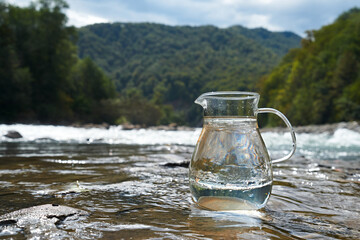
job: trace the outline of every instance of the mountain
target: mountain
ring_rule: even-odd
[[[168,26],[159,24],[143,23],[107,23],[86,26],[79,29],[78,50],[80,58],[90,57],[93,61],[105,71],[108,76],[114,80],[117,89],[120,94],[125,95],[134,89],[147,99],[157,104],[169,104],[187,122],[194,122],[194,100],[201,92],[220,90],[254,90],[258,81],[263,75],[267,74],[278,64],[282,57],[289,49],[300,46],[301,38],[292,32],[271,32],[261,28],[255,29],[249,29],[239,26],[235,26],[223,29],[212,26],[191,27],[187,26]]]
[[[335,22],[320,29],[307,32],[307,37],[302,40],[302,47],[292,50],[284,57],[279,65],[260,83],[261,93],[264,96],[263,101],[268,106],[275,107],[284,113],[294,125],[318,124],[345,121],[360,120],[360,8],[354,8],[339,16]],[[274,120],[270,120],[270,125]]]

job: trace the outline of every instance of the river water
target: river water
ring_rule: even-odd
[[[0,227],[0,239],[43,239],[243,239],[360,239],[360,133],[345,129],[338,129],[333,133],[297,133],[298,147],[297,152],[290,160],[273,165],[274,183],[271,197],[266,207],[259,211],[245,211],[219,212],[200,209],[192,202],[188,185],[188,170],[186,164],[190,158],[201,129],[183,131],[139,130],[122,130],[120,126],[107,129],[35,125],[22,125],[0,125],[0,215],[23,208],[47,203],[64,205],[88,211],[90,215],[86,218],[70,224],[61,224],[54,228],[25,229],[5,227]],[[271,156],[277,158],[287,153],[291,147],[290,135],[273,132],[264,132],[263,137]],[[2,136],[10,130],[15,130],[22,134],[23,138],[14,140]]]

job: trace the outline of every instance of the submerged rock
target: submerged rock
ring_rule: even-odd
[[[20,133],[16,131],[11,130],[7,132],[4,136],[8,138],[14,139],[18,139],[23,137]]]
[[[56,140],[48,137],[41,137],[43,138],[39,138],[35,139],[35,142],[44,143],[42,142],[47,143],[52,142],[53,143],[58,142]]]
[[[72,221],[78,219],[82,216],[88,216],[89,214],[88,212],[74,208],[65,206],[61,206],[56,204],[44,204],[46,205],[41,205],[27,208],[19,210],[9,213],[0,216],[0,226],[5,225],[11,224],[15,224],[22,227],[28,223],[37,222],[43,220],[49,221],[50,219],[54,219],[53,223],[57,224],[66,219],[71,217]]]
[[[122,130],[129,130],[140,129],[141,127],[141,125],[135,125],[127,123],[126,123],[122,125]]]
[[[176,163],[167,163],[163,165],[163,166],[171,168],[181,167],[186,168],[188,168],[190,163],[189,161],[182,161],[184,162]]]
[[[46,204],[44,205],[36,206],[19,210],[0,216],[0,236],[7,236],[19,234],[25,234],[26,238],[35,239],[73,239],[72,232],[67,232],[61,225],[73,225],[76,221],[85,219],[89,214],[88,212],[74,208],[55,204]]]

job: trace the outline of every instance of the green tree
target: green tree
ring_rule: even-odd
[[[360,120],[360,98],[359,100],[360,85],[360,9],[354,8],[343,14],[332,24],[322,27],[321,29],[307,32],[307,37],[302,40],[302,48],[292,50],[285,56],[280,64],[259,84],[262,95],[266,97],[263,102],[268,106],[277,108],[286,114],[293,124],[297,125],[331,123],[331,122]],[[269,120],[269,124],[273,124],[273,120]]]
[[[119,107],[121,116],[131,123],[146,126],[158,125],[162,117],[163,112],[161,111],[160,107],[151,102],[144,98],[140,90],[135,88],[131,89],[130,88],[122,98]]]
[[[8,8],[4,3],[0,2],[0,76],[0,121],[8,122],[22,118],[30,117],[31,113],[30,107],[31,97],[31,83],[33,80],[29,72],[29,69],[21,66],[15,50],[15,37],[12,30],[8,13]]]
[[[87,122],[96,121],[102,122],[102,116],[95,116],[97,111],[110,99],[115,98],[115,90],[113,82],[89,59],[79,60],[76,47],[77,33],[75,28],[66,26],[67,18],[63,12],[68,6],[63,0],[40,0],[23,8],[0,2],[0,121],[34,121],[60,123],[69,122],[76,120]]]
[[[102,103],[102,100],[110,99],[115,97],[116,93],[114,84],[110,80],[102,71],[99,67],[95,65],[93,61],[89,58],[85,58],[84,60],[79,60],[72,70],[71,81],[73,85],[73,89],[71,95],[70,95],[73,100],[72,107],[75,113],[76,118],[86,122],[101,121],[101,116],[97,116],[96,114],[101,105],[103,105],[106,101]]]
[[[76,33],[75,28],[65,26],[67,20],[66,15],[61,11],[68,6],[63,0],[42,0],[32,4],[28,7],[22,8],[10,5],[2,5],[6,16],[6,24],[9,30],[8,32],[4,33],[4,37],[12,40],[11,49],[14,60],[18,68],[27,69],[28,73],[26,78],[31,77],[30,85],[31,89],[31,96],[30,100],[33,110],[40,121],[53,121],[59,118],[64,118],[71,114],[70,104],[72,100],[67,94],[69,83],[69,76],[72,65],[77,61],[75,42],[76,40]],[[19,87],[22,85],[19,81],[16,85]]]

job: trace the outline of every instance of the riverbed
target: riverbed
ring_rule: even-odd
[[[266,207],[258,211],[241,211],[219,212],[200,209],[192,201],[188,185],[188,163],[201,129],[170,131],[151,129],[123,130],[120,125],[107,128],[88,128],[42,125],[16,125],[0,125],[0,215],[24,208],[48,203],[64,205],[89,212],[90,216],[70,224],[59,224],[54,228],[22,228],[7,226],[0,226],[0,239],[46,238],[51,239],[308,239],[360,239],[360,133],[346,128],[338,128],[331,132],[297,133],[298,147],[296,153],[290,160],[273,165],[274,182],[271,196]],[[272,158],[282,157],[291,149],[291,139],[289,134],[280,131],[265,131],[263,137]],[[2,136],[11,130],[19,132],[23,138],[12,139]]]

